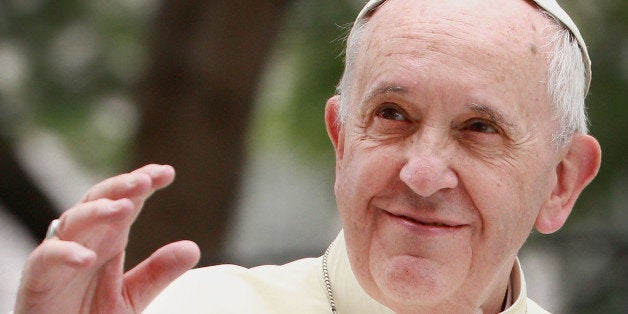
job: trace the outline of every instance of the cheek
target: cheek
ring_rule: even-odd
[[[346,233],[355,230],[359,232],[371,232],[375,227],[377,213],[371,208],[370,203],[373,197],[385,193],[396,186],[395,182],[398,181],[398,175],[400,167],[399,160],[394,158],[395,155],[380,147],[376,149],[364,148],[357,145],[346,149],[342,163],[338,166],[335,188],[337,204]]]
[[[527,164],[489,165],[479,165],[465,167],[468,171],[461,178],[469,196],[481,215],[482,231],[496,238],[504,237],[511,238],[511,242],[520,245],[524,242],[532,228],[538,212],[551,191],[551,172],[536,164]]]
[[[335,188],[338,199],[349,199],[354,202],[360,199],[363,201],[367,201],[375,195],[382,192],[394,182],[398,176],[400,167],[401,169],[400,161],[395,158],[395,154],[384,149],[374,148],[363,148],[357,145],[349,148],[345,152],[344,157],[338,168]]]

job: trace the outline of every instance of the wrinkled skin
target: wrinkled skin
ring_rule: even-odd
[[[123,275],[124,251],[127,243],[130,226],[137,216],[144,202],[154,191],[170,184],[174,178],[174,169],[169,166],[148,165],[135,171],[108,179],[94,186],[78,204],[63,213],[56,236],[43,241],[30,255],[24,268],[14,313],[140,313],[160,291],[181,274],[195,265],[200,257],[199,247],[189,241],[176,242],[163,247],[142,263]]]
[[[497,312],[503,299],[510,269],[517,253],[533,226],[543,233],[555,232],[565,222],[581,190],[592,180],[600,165],[600,147],[592,136],[576,134],[568,146],[557,150],[549,142],[556,127],[545,87],[547,67],[540,32],[546,23],[532,7],[521,1],[472,0],[444,1],[390,0],[380,8],[367,27],[363,47],[357,59],[353,90],[349,96],[350,115],[342,126],[338,124],[338,97],[331,97],[326,106],[326,125],[337,156],[335,191],[345,233],[351,266],[362,287],[375,299],[398,312],[444,313]],[[110,178],[94,186],[78,204],[63,213],[57,236],[43,242],[26,261],[14,313],[140,313],[163,288],[198,261],[199,248],[188,240],[164,246],[136,268],[123,275],[124,253],[130,228],[146,199],[156,190],[169,185],[175,176],[170,166],[149,165],[135,171]]]
[[[448,1],[389,0],[379,8],[367,25],[357,58],[348,104],[350,113],[342,125],[336,124],[340,97],[333,97],[327,102],[326,117],[328,131],[336,151],[336,194],[345,234],[351,266],[362,287],[374,298],[398,312],[496,313],[500,311],[515,258],[534,225],[542,232],[553,232],[564,223],[579,192],[593,178],[599,166],[599,145],[588,135],[575,135],[570,147],[558,149],[550,143],[557,126],[547,90],[547,44],[541,32],[549,23],[534,7],[523,1],[490,1],[482,0]]]

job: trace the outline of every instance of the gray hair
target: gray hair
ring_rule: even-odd
[[[543,9],[539,9],[553,24],[546,30],[548,38],[549,51],[548,58],[549,63],[547,89],[554,107],[555,118],[559,123],[559,127],[552,136],[552,143],[558,148],[563,147],[569,143],[574,133],[586,134],[588,130],[588,121],[586,116],[585,101],[587,85],[587,78],[585,62],[582,52],[577,41],[573,36],[570,30]],[[349,114],[349,99],[351,95],[356,59],[366,25],[373,13],[372,12],[357,20],[346,38],[345,67],[343,74],[337,86],[336,92],[340,98],[339,117],[337,123],[344,124]]]
[[[568,144],[573,134],[578,133],[584,134],[588,133],[588,122],[585,105],[586,71],[581,50],[577,42],[570,31],[564,28],[562,24],[550,15],[543,12],[546,17],[554,22],[548,29],[550,52],[548,57],[549,61],[549,78],[547,86],[554,108],[555,117],[559,122],[559,127],[554,134],[552,140],[557,147],[562,147]]]
[[[365,16],[365,18],[357,20],[346,37],[345,62],[344,71],[338,84],[336,89],[336,93],[340,98],[340,105],[338,119],[337,123],[344,124],[349,114],[349,99],[352,89],[352,80],[355,67],[354,67],[365,26],[370,17],[371,16]]]

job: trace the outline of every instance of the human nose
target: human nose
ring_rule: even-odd
[[[439,145],[435,142],[423,141],[423,143],[419,142],[413,144],[408,154],[408,158],[401,170],[399,175],[402,182],[404,182],[409,188],[422,197],[428,197],[444,189],[454,189],[458,184],[458,176],[451,166],[451,152],[443,145]]]

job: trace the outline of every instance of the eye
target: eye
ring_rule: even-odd
[[[483,120],[472,120],[465,128],[466,130],[474,132],[483,133],[495,134],[499,133],[498,129],[493,125]]]
[[[384,107],[377,110],[376,115],[377,116],[387,120],[402,121],[406,121],[407,119],[404,114],[401,110],[393,106],[386,106],[388,107]]]

